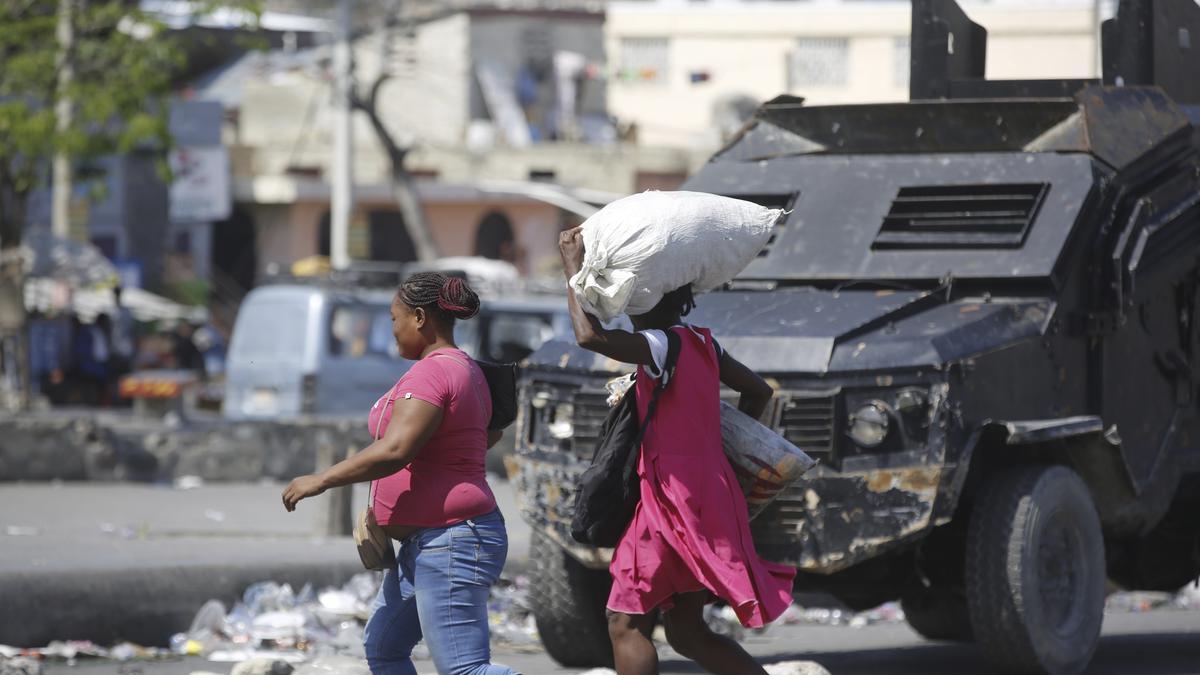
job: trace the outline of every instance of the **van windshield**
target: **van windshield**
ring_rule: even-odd
[[[330,355],[343,358],[360,358],[371,356],[399,358],[399,350],[392,332],[392,322],[389,307],[359,304],[343,304],[334,306],[330,315],[328,348]]]
[[[282,301],[274,298],[267,302],[256,302],[251,306],[244,306],[239,314],[230,349],[230,361],[244,364],[253,362],[296,363],[303,361],[306,344],[306,319],[305,303]]]

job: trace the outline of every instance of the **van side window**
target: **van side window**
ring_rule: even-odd
[[[552,317],[535,314],[496,314],[487,328],[487,358],[499,362],[511,362],[518,361],[526,357],[553,335]]]
[[[400,358],[399,350],[392,331],[392,319],[389,308],[374,311],[368,348],[370,352],[374,354],[384,355],[393,358]]]
[[[333,356],[355,359],[369,356],[395,358],[399,355],[391,329],[391,318],[387,307],[343,304],[334,306],[330,314],[329,335],[329,353]]]

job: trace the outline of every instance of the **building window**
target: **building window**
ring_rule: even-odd
[[[667,83],[669,60],[669,41],[665,38],[622,38],[620,44],[620,63],[618,75],[619,79],[626,82],[635,82],[661,84]]]
[[[842,86],[848,82],[848,64],[849,42],[848,38],[799,38],[789,57],[789,88],[793,90],[807,87]]]
[[[515,264],[517,260],[514,232],[510,220],[504,213],[497,211],[491,211],[483,218],[476,232],[475,249],[475,255],[491,259],[503,260]]]
[[[910,66],[911,54],[911,42],[908,36],[894,38],[893,43],[893,82],[898,87],[908,88],[909,83]]]

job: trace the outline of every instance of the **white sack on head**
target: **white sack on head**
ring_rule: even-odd
[[[650,311],[668,292],[690,284],[696,292],[708,291],[729,281],[754,259],[766,244],[781,211],[742,200],[705,193],[678,191],[648,191],[613,201],[583,223],[585,255],[581,270],[568,281],[585,311],[607,321],[622,313],[637,315]]]

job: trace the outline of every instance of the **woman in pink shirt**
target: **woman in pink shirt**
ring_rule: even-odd
[[[436,273],[418,273],[405,280],[392,304],[393,332],[403,357],[417,362],[373,407],[369,416],[370,430],[378,440],[357,454],[319,474],[297,477],[283,492],[284,507],[293,511],[297,502],[331,488],[371,480],[375,481],[373,509],[377,520],[388,534],[401,542],[395,569],[387,570],[365,633],[366,656],[373,674],[415,675],[410,651],[424,637],[439,674],[504,675],[514,671],[491,664],[486,599],[504,564],[508,545],[504,522],[485,478],[485,451],[501,436],[487,429],[493,408],[486,380],[478,365],[456,346],[453,339],[455,319],[471,319],[479,310],[479,299],[463,280]]]

